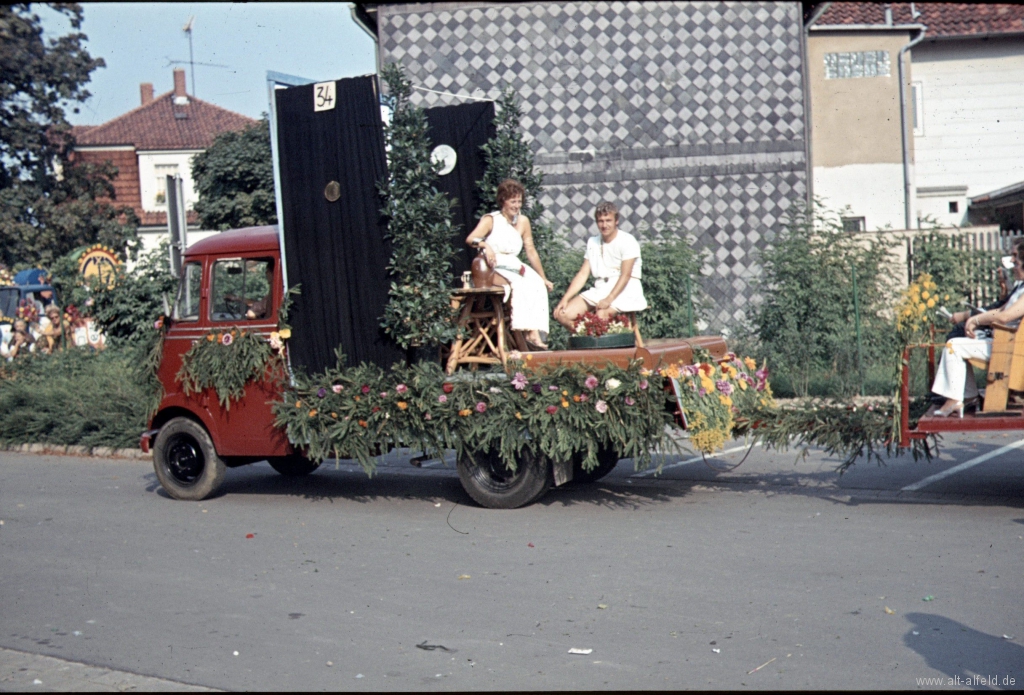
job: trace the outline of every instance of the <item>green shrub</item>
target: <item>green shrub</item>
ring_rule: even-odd
[[[772,244],[762,254],[763,275],[758,288],[765,301],[752,309],[751,319],[759,344],[757,352],[760,358],[767,358],[776,375],[788,380],[794,393],[799,396],[809,395],[812,375],[823,372],[831,386],[832,395],[847,396],[857,391],[862,381],[862,371],[875,362],[885,362],[893,355],[895,334],[890,313],[892,298],[891,273],[887,266],[892,243],[876,237],[864,242],[843,231],[837,216],[816,205],[810,210],[798,210]],[[862,360],[858,360],[858,343],[855,316],[859,308]],[[857,308],[853,285],[857,284]]]
[[[141,432],[145,429],[147,395],[141,385],[135,368],[143,360],[138,348],[113,348],[98,353],[80,349],[59,350],[52,355],[31,355],[6,364],[0,377],[0,444],[45,443],[60,445],[107,446],[119,448],[137,447]]]

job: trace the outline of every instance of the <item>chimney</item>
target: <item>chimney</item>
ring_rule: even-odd
[[[154,98],[154,88],[152,83],[141,83],[140,85],[141,105],[144,106],[152,102]]]
[[[174,96],[173,100],[175,105],[182,105],[190,103],[186,93],[186,82],[185,71],[181,68],[175,68],[173,73],[174,79]]]

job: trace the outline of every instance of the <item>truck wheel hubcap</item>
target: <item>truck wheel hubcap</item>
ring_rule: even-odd
[[[201,450],[195,441],[191,437],[177,435],[168,443],[167,454],[167,470],[176,481],[184,485],[192,485],[200,478],[205,467],[205,459]]]

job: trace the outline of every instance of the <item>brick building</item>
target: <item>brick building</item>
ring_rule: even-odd
[[[140,84],[140,106],[101,125],[75,127],[73,132],[76,139],[75,158],[95,162],[111,161],[119,170],[113,182],[117,203],[131,205],[141,220],[140,230],[148,248],[156,243],[149,237],[167,232],[165,176],[179,173],[183,180],[190,232],[199,220],[191,208],[196,199],[191,172],[191,158],[209,147],[218,133],[243,129],[256,122],[249,118],[187,95],[184,69],[174,69],[174,90],[155,96],[152,83]]]

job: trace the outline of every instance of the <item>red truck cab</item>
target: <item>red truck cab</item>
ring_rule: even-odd
[[[204,340],[213,331],[236,328],[268,336],[278,328],[277,313],[282,301],[283,283],[277,226],[261,226],[223,232],[189,246],[183,259],[178,296],[171,316],[167,318],[162,358],[158,374],[165,393],[140,442],[144,452],[153,449],[158,477],[171,496],[198,500],[217,487],[225,468],[265,459],[282,466],[296,458],[283,430],[274,427],[271,403],[281,397],[271,380],[250,381],[242,398],[222,407],[213,388],[187,395],[176,377],[182,365],[182,357],[198,340]]]

